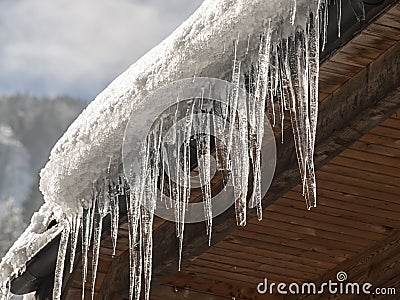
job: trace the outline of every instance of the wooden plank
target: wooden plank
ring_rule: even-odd
[[[391,137],[387,137],[370,133],[371,134],[366,135],[361,138],[360,137],[360,141],[367,143],[369,143],[382,146],[389,147],[397,149],[400,149],[400,139],[396,139]]]
[[[371,240],[360,241],[362,240],[360,239],[353,241],[350,236],[348,237],[344,237],[342,242],[338,243],[338,234],[334,232],[324,231],[317,231],[321,235],[316,236],[316,231],[313,227],[310,231],[308,227],[298,226],[294,226],[289,223],[276,221],[270,225],[270,222],[258,222],[258,224],[248,223],[249,231],[271,236],[280,237],[285,236],[285,238],[295,241],[302,241],[307,243],[311,243],[328,247],[336,248],[348,251],[355,251],[360,250],[364,246],[371,243]],[[308,234],[303,233],[305,230]],[[285,229],[290,227],[290,230]],[[265,216],[268,217],[269,213]]]
[[[392,176],[399,178],[400,176],[398,170],[398,168],[392,166],[382,165],[378,163],[378,161],[373,162],[364,160],[355,159],[354,157],[346,157],[341,155],[332,160],[332,162],[338,165],[350,167],[354,167],[357,169],[375,173],[380,174]]]
[[[361,56],[355,56],[349,53],[340,50],[331,60],[335,62],[339,62],[339,63],[351,65],[356,67],[363,68],[367,67],[372,61],[371,59]]]
[[[381,37],[363,32],[361,33],[352,39],[351,43],[353,44],[360,45],[366,45],[371,48],[379,49],[380,50],[385,51],[396,43],[396,41],[388,39],[385,39]]]
[[[382,232],[382,229],[374,227],[364,223],[353,222],[330,216],[325,216],[311,211],[294,209],[289,207],[286,207],[283,214],[285,218],[281,220],[286,221],[292,224],[300,226],[306,226],[312,228],[325,230],[334,233],[338,233],[351,236],[361,236],[372,241],[381,238],[386,234],[375,232],[373,231],[378,231]],[[266,216],[279,218],[279,212],[282,208],[272,203],[267,209]],[[269,222],[267,217],[265,220],[260,221],[261,224]]]
[[[374,23],[373,23],[369,25],[365,31],[366,33],[375,35],[384,38],[393,40],[398,41],[400,40],[400,29],[398,29]]]
[[[370,132],[373,134],[384,136],[392,138],[399,140],[400,138],[400,129],[389,128],[381,126],[379,126],[375,128]]]
[[[364,58],[369,60],[370,62],[374,60],[381,55],[384,51],[382,50],[370,47],[369,46],[364,44],[362,45],[355,44],[351,42],[344,46],[341,50],[342,51],[355,57],[357,57],[361,56]]]
[[[325,269],[321,268],[318,268],[313,265],[305,265],[301,263],[289,261],[282,259],[278,259],[274,257],[266,256],[247,252],[243,252],[243,249],[236,249],[235,251],[231,251],[227,252],[226,249],[220,247],[214,246],[205,253],[205,257],[211,257],[208,255],[215,255],[231,259],[233,261],[238,261],[256,263],[260,263],[265,264],[269,266],[282,268],[289,272],[292,270],[301,270],[310,274],[320,274]]]
[[[392,10],[392,12],[393,13],[389,12],[385,14],[377,20],[376,21],[375,23],[381,25],[388,26],[386,27],[394,28],[400,30],[400,18],[399,16],[395,14],[395,10]]]
[[[392,147],[387,147],[379,145],[371,144],[360,141],[355,142],[350,148],[351,149],[359,150],[361,151],[368,152],[381,155],[393,157],[398,159],[398,160],[400,164],[400,149],[390,148]]]
[[[210,263],[220,263],[226,265],[230,269],[237,271],[238,268],[242,268],[248,270],[252,270],[270,275],[270,274],[274,274],[278,278],[284,277],[289,274],[295,278],[304,280],[312,278],[316,273],[310,273],[306,271],[302,268],[297,269],[293,268],[289,270],[280,265],[277,266],[269,263],[269,259],[265,258],[260,261],[253,261],[246,259],[237,259],[233,259],[225,254],[220,255],[220,254],[206,252],[199,258],[193,261],[192,264],[197,265],[206,266],[210,266]]]
[[[226,296],[221,296],[214,294],[201,292],[186,288],[178,288],[175,286],[163,285],[159,285],[156,289],[152,289],[150,299],[159,299],[163,300],[167,299],[176,300],[185,300],[189,299],[198,300],[221,300],[232,299],[232,297]]]
[[[315,251],[315,249],[309,250],[297,247],[294,247],[280,243],[274,243],[270,241],[261,240],[255,239],[248,237],[229,235],[225,240],[225,241],[242,245],[247,245],[251,247],[288,254],[300,257],[311,259],[319,260],[328,263],[336,263],[343,262],[346,258],[339,256],[331,255],[320,252]]]
[[[243,237],[247,238],[276,244],[295,248],[299,248],[308,251],[313,252],[317,252],[332,256],[341,257],[345,259],[357,253],[357,251],[344,250],[323,245],[312,245],[304,241],[298,241],[287,239],[283,239],[282,237],[278,237],[270,235],[261,235],[253,232],[247,231],[241,231],[239,230],[232,233],[232,237]]]
[[[361,238],[348,235],[344,235],[340,233],[325,230],[317,228],[313,228],[304,226],[295,226],[290,223],[284,222],[280,220],[274,220],[274,216],[267,213],[266,218],[269,221],[265,222],[261,222],[257,221],[256,225],[262,226],[268,228],[272,228],[284,230],[286,232],[296,233],[298,238],[302,237],[304,239],[308,239],[311,243],[310,237],[317,237],[319,243],[324,242],[325,238],[329,240],[329,242],[336,241],[340,241],[344,244],[338,247],[344,246],[346,250],[349,247],[354,250],[354,245],[365,245],[370,243],[371,241],[361,239]],[[286,199],[280,198],[276,204],[283,212],[285,207],[293,208],[296,205],[281,205],[280,202]],[[304,212],[304,207],[302,202],[293,200],[290,202],[295,202],[299,204],[296,208]],[[310,219],[315,213],[314,208],[309,217]],[[351,245],[346,245],[347,242]]]
[[[292,263],[310,268],[314,270],[319,273],[320,271],[332,268],[336,264],[329,262],[324,261],[313,257],[307,257],[292,253],[288,253],[281,251],[271,250],[263,248],[252,246],[245,244],[240,244],[230,241],[225,240],[218,243],[207,251],[213,253],[219,249],[227,253],[239,253],[243,251],[245,254],[255,255],[267,258],[274,259],[283,263],[287,262]]]
[[[381,124],[381,126],[395,129],[400,130],[400,119],[399,119],[392,117],[390,118],[389,118]]]
[[[376,191],[380,191],[386,193],[396,194],[400,194],[400,179],[394,182],[398,185],[391,185],[383,183],[379,183],[365,179],[356,177],[349,175],[343,175],[336,173],[331,173],[320,170],[317,175],[318,179],[334,182],[343,183],[341,182],[346,182],[347,185],[360,187],[364,187],[368,189],[372,189]]]
[[[322,70],[335,74],[348,76],[353,77],[357,74],[362,70],[363,70],[363,67],[356,66],[341,62],[330,60],[327,61],[322,64],[321,69]]]
[[[376,183],[387,184],[393,186],[400,186],[400,178],[395,177],[371,172],[367,172],[354,167],[350,167],[336,164],[331,162],[324,166],[318,171],[317,176],[319,176],[320,172],[323,171],[332,174],[340,174],[344,176],[354,176],[352,177],[371,181]]]
[[[335,74],[337,73],[330,72],[323,68],[320,70],[319,77],[322,81],[334,84],[340,86],[344,84],[346,82],[351,79],[351,77],[347,75]]]
[[[342,204],[329,206],[319,200],[317,206],[318,207],[311,209],[321,214],[334,216],[339,217],[344,219],[355,220],[371,224],[377,226],[383,226],[387,231],[391,228],[400,228],[400,219],[391,219],[381,216],[384,215],[384,211],[380,211],[379,216],[367,214],[363,211],[357,210],[357,206],[355,210],[349,210],[346,205]],[[298,209],[304,209],[304,201],[281,197],[277,203],[278,204],[284,206],[296,207]],[[331,202],[335,202],[333,199]]]
[[[357,210],[357,207],[360,211],[366,212],[373,215],[379,216],[383,214],[386,218],[399,219],[400,209],[400,205],[394,203],[373,199],[362,197],[355,195],[350,194],[342,191],[338,191],[319,188],[318,193],[318,202],[324,205],[333,205],[337,202],[337,206],[341,207],[342,206],[348,209],[352,207],[353,209]],[[284,196],[289,198],[300,197],[297,192],[289,192]],[[305,199],[300,199],[303,201]]]
[[[231,283],[193,275],[188,273],[180,272],[173,276],[169,277],[162,285],[173,287],[173,291],[179,293],[185,290],[196,291],[214,295],[226,297],[227,295],[231,299],[259,299],[260,295],[256,292],[258,291],[253,287],[248,287],[244,286],[239,283]],[[193,299],[188,297],[184,299]],[[282,299],[281,297],[276,299]]]
[[[398,204],[398,195],[394,194],[387,193],[361,187],[355,186],[350,186],[346,184],[335,182],[328,181],[317,178],[317,183],[321,188],[330,190],[335,191],[339,191],[353,195],[359,196],[371,199],[382,200],[396,204]]]
[[[211,274],[217,278],[217,280],[224,281],[228,279],[237,281],[244,285],[256,287],[258,283],[265,278],[269,274],[265,274],[265,272],[255,272],[251,270],[247,270],[243,268],[236,268],[236,270],[227,266],[223,264],[214,263],[210,263],[206,266],[197,264],[192,264],[185,269],[185,271],[197,274],[203,274],[206,278]],[[272,281],[278,281],[283,280],[283,278],[272,275],[270,277]],[[294,281],[298,282],[301,280],[291,277],[285,279],[285,281]]]
[[[388,166],[396,168],[400,168],[400,162],[398,158],[389,157],[385,155],[381,155],[369,152],[351,149],[352,148],[348,148],[341,153],[340,156],[350,158],[356,158],[363,161],[370,162],[377,162],[386,166]]]

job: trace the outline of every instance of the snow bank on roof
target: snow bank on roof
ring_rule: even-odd
[[[239,49],[245,50],[250,38],[250,45],[258,45],[259,34],[263,31],[267,19],[271,19],[273,24],[289,17],[292,1],[282,0],[267,1],[263,0],[206,0],[198,10],[169,37],[139,60],[109,85],[87,108],[70,127],[52,150],[49,161],[41,173],[40,189],[44,195],[45,202],[56,202],[72,213],[76,213],[81,206],[89,203],[92,185],[107,170],[111,157],[117,164],[121,159],[121,148],[124,130],[132,111],[142,99],[151,92],[168,83],[180,79],[201,76],[229,79],[232,65],[232,43],[239,38]],[[256,49],[250,49],[250,53],[258,54]],[[305,18],[296,22],[306,22]],[[295,26],[290,26],[290,31],[294,30]],[[298,16],[307,15],[298,12]],[[246,62],[251,64],[251,57]],[[306,4],[305,0],[297,0]]]
[[[0,264],[0,283],[5,286],[0,286],[0,298],[3,299],[2,296],[7,295],[8,283],[9,285],[9,279],[17,276],[25,271],[26,263],[32,258],[62,231],[62,226],[56,225],[49,229],[47,228],[52,220],[60,220],[63,214],[59,206],[47,203],[42,206],[39,211],[33,215],[30,225],[14,244],[3,258]]]

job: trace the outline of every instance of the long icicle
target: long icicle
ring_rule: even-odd
[[[103,219],[105,215],[106,204],[107,190],[108,185],[106,179],[103,186],[99,189],[97,200],[97,204],[98,212],[94,211],[95,218],[94,219],[94,241],[93,246],[92,269],[92,289],[91,294],[92,300],[94,299],[95,291],[95,286],[97,275],[98,264],[100,251],[101,238],[102,234],[103,223]]]
[[[70,224],[68,220],[68,219],[62,223],[63,229],[61,235],[60,243],[58,251],[56,265],[54,281],[53,295],[53,299],[55,300],[59,300],[61,298],[62,284],[64,272],[65,261],[70,233]]]
[[[81,225],[81,214],[79,214],[73,219],[73,223],[71,235],[71,244],[70,263],[70,268],[69,272],[72,273],[74,268],[75,256],[77,247],[79,232]]]

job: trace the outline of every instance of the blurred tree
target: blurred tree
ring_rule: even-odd
[[[26,226],[26,224],[23,220],[22,215],[21,208],[15,205],[15,202],[13,198],[9,198],[6,202],[5,208],[5,212],[0,218],[0,237],[1,235],[0,244],[0,257],[4,256],[4,255],[22,233]]]

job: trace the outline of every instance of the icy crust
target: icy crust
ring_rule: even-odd
[[[259,0],[244,1],[230,0],[206,0],[198,10],[169,37],[134,64],[107,87],[87,108],[70,127],[52,150],[49,161],[41,173],[40,187],[46,202],[55,202],[71,212],[71,214],[80,210],[81,206],[88,207],[93,183],[101,177],[107,169],[111,157],[116,161],[121,161],[121,148],[124,130],[132,111],[143,98],[156,89],[175,80],[197,76],[204,76],[230,80],[233,56],[232,45],[234,41],[238,41],[239,56],[243,56],[248,44],[255,45],[250,50],[251,57],[246,60],[249,68],[251,63],[257,61],[259,37],[264,30],[268,19],[274,25],[288,18],[296,1],[278,0],[271,1]],[[301,5],[309,2],[305,0],[297,0],[297,16],[307,16],[308,7]],[[297,26],[287,26],[279,35],[286,36],[292,35]],[[296,17],[296,24],[305,27],[306,18]]]
[[[0,299],[7,299],[11,280],[21,274],[25,271],[27,262],[31,259],[63,230],[63,226],[56,225],[48,230],[48,226],[52,220],[61,220],[64,214],[62,213],[61,208],[53,204],[47,203],[42,206],[39,211],[33,215],[30,225],[14,244],[3,258],[0,264],[0,282],[1,286],[0,295]]]

